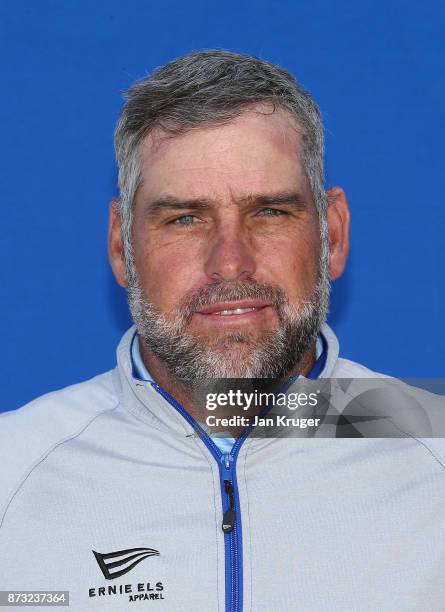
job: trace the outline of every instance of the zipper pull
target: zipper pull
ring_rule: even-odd
[[[225,487],[225,491],[229,496],[230,505],[229,509],[225,512],[223,516],[222,529],[224,533],[229,533],[233,531],[235,524],[236,518],[234,504],[234,497],[233,486],[231,482],[225,479],[224,483]]]

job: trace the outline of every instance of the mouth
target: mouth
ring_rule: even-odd
[[[232,302],[222,302],[204,307],[196,313],[207,318],[214,318],[219,319],[226,318],[237,319],[254,317],[271,306],[267,303],[259,300],[242,300],[244,301]]]

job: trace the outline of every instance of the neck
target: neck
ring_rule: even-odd
[[[209,415],[209,411],[204,406],[201,393],[201,402],[198,398],[200,394],[176,378],[172,376],[167,368],[152,352],[147,346],[144,340],[139,336],[139,346],[141,357],[148,371],[156,383],[161,387],[182,406],[183,406],[194,419],[199,422],[204,422]],[[306,376],[315,364],[316,356],[316,345],[314,341],[298,364],[287,374],[286,379],[296,374]],[[230,428],[230,432],[233,437],[239,437],[242,433],[244,428]],[[223,431],[227,431],[228,427],[213,427],[212,432]],[[213,414],[217,415],[218,409]],[[282,381],[275,381],[279,384]]]

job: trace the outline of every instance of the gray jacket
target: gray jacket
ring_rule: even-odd
[[[248,437],[236,443],[230,455],[222,456],[212,442],[196,434],[193,423],[158,386],[133,378],[129,346],[135,331],[132,327],[122,338],[117,351],[117,368],[86,382],[47,395],[0,417],[0,590],[69,590],[71,611],[160,610],[171,612],[291,612],[443,612],[445,607],[445,440],[441,438],[386,438]],[[338,340],[327,325],[322,329],[329,348],[321,378],[371,379],[380,376],[358,364],[338,358]]]

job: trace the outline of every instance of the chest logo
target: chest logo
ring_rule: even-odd
[[[107,553],[100,553],[93,550],[92,551],[101,570],[105,578],[109,580],[120,577],[128,572],[139,563],[148,557],[160,555],[159,551],[149,548],[134,548]]]

